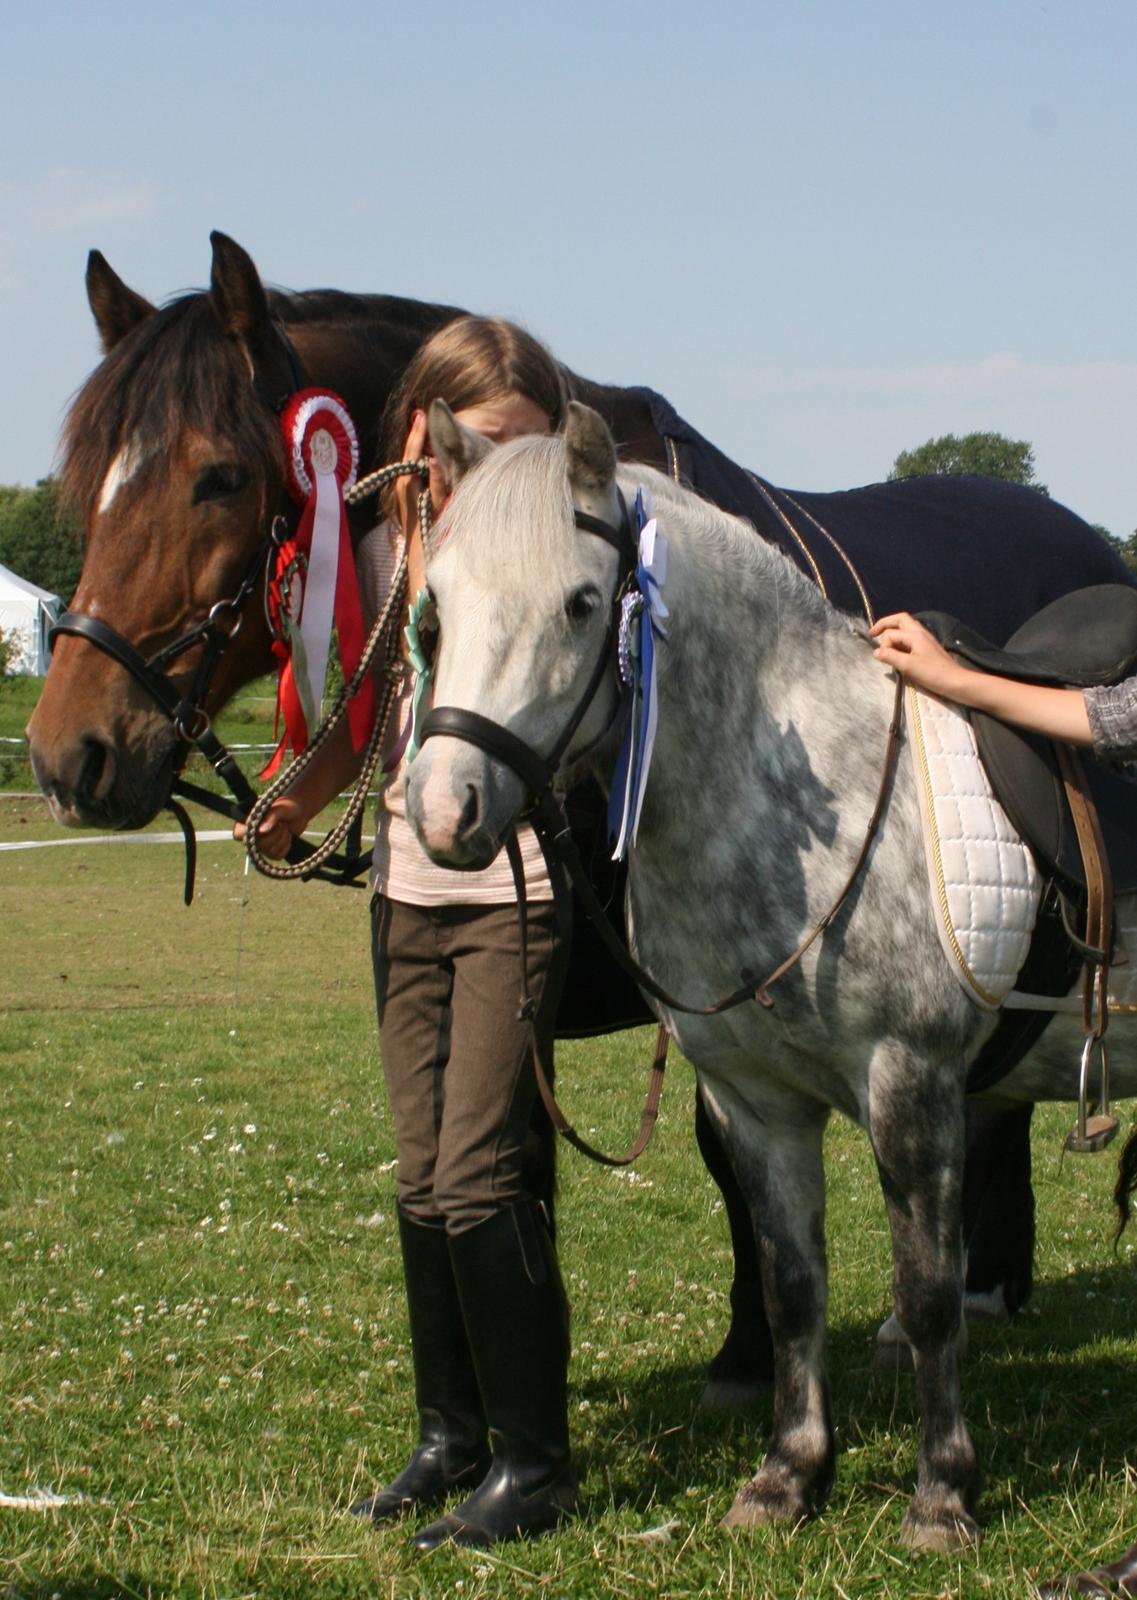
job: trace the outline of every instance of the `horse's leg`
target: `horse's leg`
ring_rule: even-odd
[[[1115,1562],[1083,1572],[1042,1583],[1038,1591],[1040,1600],[1063,1600],[1067,1597],[1081,1595],[1122,1597],[1122,1600],[1137,1600],[1137,1543]]]
[[[731,1323],[725,1341],[711,1362],[700,1404],[706,1409],[731,1411],[752,1406],[765,1396],[774,1374],[773,1344],[762,1292],[761,1272],[750,1211],[700,1089],[697,1095],[695,1124],[698,1146],[709,1173],[721,1193],[727,1217],[733,1253],[733,1279],[730,1293]]]
[[[963,1196],[963,1221],[967,1255],[965,1310],[969,1317],[980,1316],[1002,1321],[1015,1314],[1029,1298],[1033,1285],[1033,1259],[1035,1235],[1035,1210],[1031,1179],[1030,1128],[1033,1104],[1003,1107],[970,1100],[966,1113],[966,1149]]]
[[[965,1120],[966,1139],[963,1184],[963,1223],[967,1260],[964,1302],[965,1317],[1004,1321],[1024,1305],[1033,1288],[1034,1200],[1031,1184],[1030,1125],[1033,1105],[1005,1107],[968,1100]],[[911,1371],[911,1355],[895,1315],[890,1315],[877,1333],[876,1366],[890,1370],[897,1366]]]
[[[894,1311],[912,1350],[921,1428],[917,1489],[904,1518],[901,1537],[911,1548],[945,1552],[979,1540],[973,1509],[980,1485],[977,1461],[962,1412],[958,1363],[963,1283],[962,1211],[963,1097],[943,1081],[943,1066],[920,1058],[898,1043],[881,1043],[875,1052],[870,1075],[870,1133],[887,1208],[892,1242]]]
[[[826,1266],[824,1240],[824,1185],[821,1150],[828,1109],[811,1100],[765,1086],[759,1095],[748,1084],[745,1100],[730,1086],[717,1081],[703,1084],[708,1112],[716,1119],[729,1159],[749,1201],[757,1240],[765,1304],[775,1351],[773,1435],[768,1453],[754,1478],[741,1489],[723,1525],[732,1528],[775,1522],[796,1522],[814,1513],[826,1499],[833,1480],[834,1440],[825,1363]]]

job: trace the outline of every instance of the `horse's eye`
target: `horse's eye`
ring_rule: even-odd
[[[586,584],[573,591],[564,602],[564,613],[571,623],[578,625],[585,623],[599,606],[601,599],[599,592],[593,584]]]
[[[195,480],[192,495],[192,503],[196,505],[201,503],[225,498],[239,493],[248,483],[248,474],[236,464],[215,463],[202,470]]]

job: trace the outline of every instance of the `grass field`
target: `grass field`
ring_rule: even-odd
[[[378,1534],[344,1514],[352,1498],[400,1467],[412,1440],[411,1375],[393,1212],[393,1136],[380,1081],[367,964],[364,894],[245,880],[234,846],[202,845],[197,904],[184,909],[177,847],[81,845],[0,855],[3,909],[0,1368],[4,1412],[0,1497],[62,1496],[56,1509],[0,1503],[1,1592],[26,1597],[453,1596],[1025,1596],[1035,1576],[1082,1565],[1137,1538],[1137,1282],[1133,1241],[1112,1252],[1113,1157],[1059,1161],[1066,1110],[1040,1112],[1034,1139],[1040,1235],[1036,1295],[1012,1328],[975,1332],[963,1372],[968,1415],[986,1474],[983,1547],[960,1560],[911,1559],[896,1539],[916,1466],[911,1383],[871,1371],[872,1333],[888,1309],[887,1235],[869,1153],[859,1132],[835,1121],[828,1142],[832,1381],[841,1453],[831,1507],[810,1526],[729,1537],[717,1525],[764,1448],[770,1406],[729,1418],[698,1411],[704,1368],[727,1327],[730,1261],[723,1215],[693,1147],[691,1072],[675,1064],[656,1141],[633,1174],[616,1175],[562,1152],[561,1254],[573,1308],[571,1420],[585,1498],[580,1521],[540,1545],[415,1557],[402,1530]],[[561,1049],[560,1074],[568,1114],[611,1146],[631,1137],[649,1048],[643,1035]],[[0,841],[58,837],[38,802],[0,800]]]

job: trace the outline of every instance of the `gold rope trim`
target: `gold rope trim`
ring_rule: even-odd
[[[905,691],[909,706],[909,716],[913,727],[921,777],[927,802],[928,822],[935,870],[936,888],[943,923],[951,950],[964,977],[976,994],[989,1006],[996,1007],[1000,1005],[1000,998],[985,990],[972,973],[957,940],[950,913],[934,805],[934,797],[918,699],[915,691],[909,686]]]

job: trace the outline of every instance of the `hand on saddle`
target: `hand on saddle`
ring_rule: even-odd
[[[869,631],[869,637],[875,641],[874,657],[884,665],[893,668],[911,685],[949,699],[960,699],[969,671],[955,660],[920,622],[908,613],[902,612],[889,615],[878,620]]]
[[[310,819],[294,798],[285,795],[274,801],[259,825],[257,837],[262,854],[273,860],[283,859],[287,854],[294,837],[302,835]],[[245,837],[246,830],[244,822],[236,822],[233,829],[233,838],[242,842]]]

